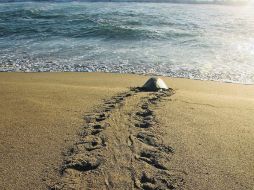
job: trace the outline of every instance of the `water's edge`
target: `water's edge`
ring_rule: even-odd
[[[239,83],[254,84],[254,16],[253,7],[243,6],[191,5],[163,3],[95,3],[81,3],[77,2],[65,3],[18,3],[0,4],[0,72],[82,72],[99,72],[130,73],[167,76],[174,77]]]

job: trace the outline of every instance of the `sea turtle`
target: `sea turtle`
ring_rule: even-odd
[[[155,77],[151,77],[141,88],[141,90],[148,91],[156,91],[165,90],[169,90],[169,88],[164,81],[160,78]]]

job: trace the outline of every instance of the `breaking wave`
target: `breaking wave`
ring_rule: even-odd
[[[206,80],[214,80],[246,83],[254,83],[254,24],[254,12],[246,7],[201,5],[181,5],[162,3],[81,3],[77,2],[65,3],[40,3],[30,2],[28,3],[0,3],[0,71],[95,71],[129,73],[155,74],[168,76],[192,78]]]

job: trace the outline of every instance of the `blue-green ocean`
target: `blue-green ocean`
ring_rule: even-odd
[[[47,71],[80,71],[89,72],[93,71],[160,75],[208,80],[213,80],[248,84],[254,82],[254,7],[250,5],[237,6],[158,3],[102,2],[67,2],[63,3],[41,2],[22,2],[18,3],[0,3],[0,71],[22,71],[26,72]]]

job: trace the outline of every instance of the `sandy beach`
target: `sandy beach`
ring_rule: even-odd
[[[130,91],[130,87],[142,86],[149,77],[136,75],[124,74],[89,73],[0,73],[0,189],[7,189],[153,189],[203,189],[215,190],[222,189],[249,190],[253,189],[254,183],[254,86],[206,81],[161,77],[173,91],[166,93]]]

